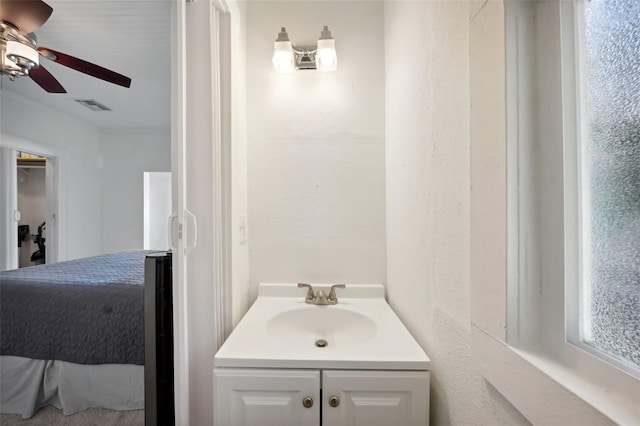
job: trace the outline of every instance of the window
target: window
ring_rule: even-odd
[[[579,278],[579,329],[568,332],[572,340],[633,374],[640,375],[640,3],[636,0],[586,0],[576,8],[578,81],[579,128],[577,140],[578,202]],[[573,220],[568,214],[565,220]]]
[[[640,392],[640,201],[640,3],[636,0],[602,0],[544,1],[505,1],[506,21],[507,209],[507,344],[521,357],[585,402],[619,424],[638,424],[637,396]],[[508,400],[518,399],[505,392]]]

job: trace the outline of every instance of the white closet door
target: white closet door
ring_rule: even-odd
[[[228,282],[227,267],[229,250],[225,236],[225,217],[224,187],[229,181],[223,177],[223,171],[229,168],[223,164],[222,148],[220,82],[220,13],[212,1],[187,2],[186,9],[186,103],[186,141],[184,155],[187,166],[185,170],[186,188],[185,207],[187,211],[187,239],[192,246],[196,241],[191,240],[190,226],[197,223],[197,243],[188,253],[186,263],[187,283],[189,350],[190,381],[189,385],[190,425],[211,425],[214,417],[211,405],[213,390],[211,380],[214,355],[223,341],[229,302],[223,286]]]
[[[17,152],[13,149],[0,145],[0,270],[18,269],[18,252],[17,241],[18,237],[17,228],[19,217],[17,198]]]
[[[172,189],[174,210],[170,225],[170,241],[174,255],[174,330],[176,397],[176,424],[208,425],[212,423],[213,415],[211,404],[213,391],[211,380],[214,354],[222,343],[230,322],[230,306],[228,293],[230,248],[228,241],[228,201],[225,197],[231,180],[227,178],[229,167],[222,152],[225,135],[222,128],[221,79],[221,48],[229,49],[228,39],[221,40],[221,29],[228,18],[226,12],[218,9],[223,2],[197,2],[174,1],[172,60]]]
[[[188,322],[188,304],[186,240],[183,235],[189,230],[185,229],[186,189],[186,160],[185,156],[186,146],[186,5],[184,0],[172,2],[171,37],[172,108],[171,143],[172,199],[173,212],[169,224],[169,244],[173,252],[172,277],[173,281],[174,361],[175,422],[179,425],[190,425],[189,388],[189,345]]]

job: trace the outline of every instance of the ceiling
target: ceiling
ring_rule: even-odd
[[[132,78],[131,88],[126,88],[102,81],[42,58],[41,63],[67,90],[67,94],[49,94],[27,77],[19,78],[12,82],[6,76],[2,76],[2,91],[6,90],[74,117],[102,129],[133,128],[170,128],[170,24],[171,0],[45,0],[54,10],[48,21],[36,32],[38,44],[99,65]],[[94,112],[77,103],[75,99],[92,99],[107,106],[111,111]]]

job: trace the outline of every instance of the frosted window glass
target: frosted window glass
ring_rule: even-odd
[[[583,337],[585,342],[619,359],[640,366],[640,0],[592,0],[584,2],[582,51],[583,134],[581,149],[582,185],[582,289]]]

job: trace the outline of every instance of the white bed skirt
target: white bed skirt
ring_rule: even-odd
[[[52,405],[62,410],[65,416],[90,408],[103,408],[117,410],[131,410],[144,408],[144,365],[120,364],[85,365],[53,360],[41,360],[12,356],[0,356],[0,412],[8,414],[19,414],[25,419],[33,416],[38,409],[46,405]]]

